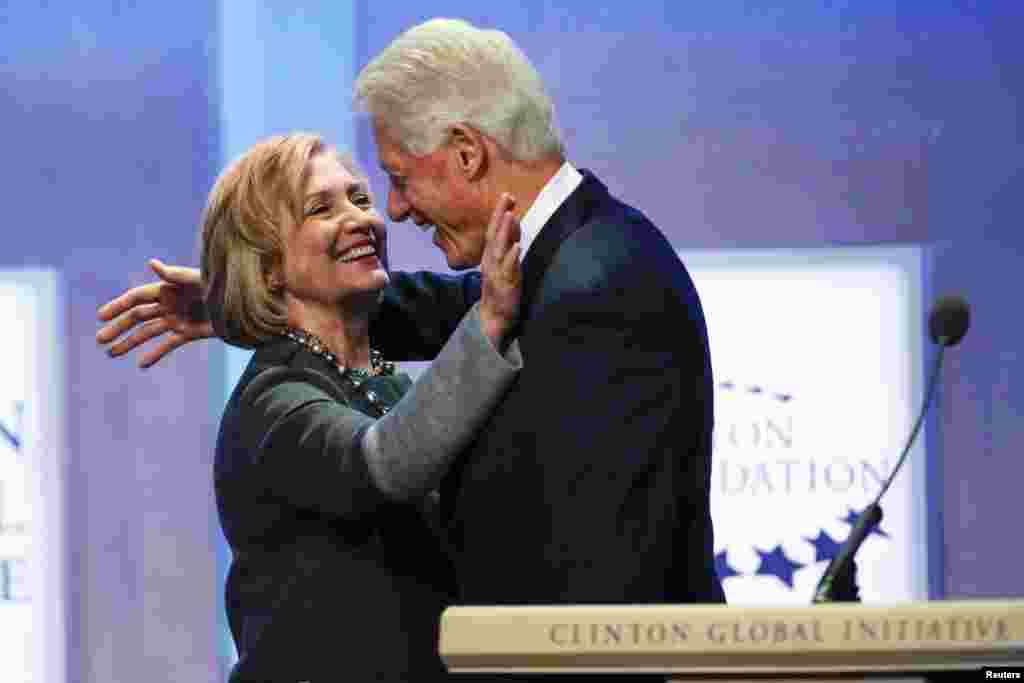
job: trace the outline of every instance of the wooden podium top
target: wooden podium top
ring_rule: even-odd
[[[1024,662],[1024,600],[997,601],[941,601],[883,606],[848,603],[823,604],[803,607],[741,607],[710,605],[523,606],[519,607],[453,607],[445,611],[441,619],[440,654],[451,671],[550,673],[554,672],[714,674],[782,674],[900,672],[978,668],[984,666],[1021,666]]]

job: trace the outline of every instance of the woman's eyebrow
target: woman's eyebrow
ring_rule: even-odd
[[[311,192],[307,194],[304,201],[308,203],[315,200],[325,199],[330,197],[331,193],[330,189],[320,189]]]
[[[357,179],[352,182],[348,183],[346,190],[350,193],[356,191],[360,191],[366,193],[370,192],[369,188],[368,181],[361,179]]]
[[[347,195],[355,191],[369,192],[369,188],[368,181],[361,179],[356,179],[344,184],[344,191]],[[319,188],[309,192],[306,197],[306,201],[319,198],[327,198],[339,188],[333,187],[329,187]]]

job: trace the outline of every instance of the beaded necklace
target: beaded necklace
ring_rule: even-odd
[[[373,377],[392,375],[396,372],[394,363],[384,360],[382,354],[377,349],[370,349],[370,369],[354,368],[346,367],[319,337],[303,329],[288,327],[283,335],[297,342],[316,355],[320,356],[339,372],[343,381],[366,398],[374,409],[382,416],[387,413],[390,407],[384,403],[376,392],[363,386],[366,381]]]

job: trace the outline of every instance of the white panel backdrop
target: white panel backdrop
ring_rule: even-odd
[[[730,604],[808,604],[826,563],[849,533],[853,512],[859,512],[874,498],[898,457],[921,404],[923,391],[923,319],[920,248],[892,247],[680,252],[701,297],[708,325],[716,390],[715,456],[712,485],[712,510],[716,533],[716,561]],[[858,580],[864,602],[894,602],[927,598],[927,558],[925,544],[925,445],[922,433],[882,504],[884,518],[877,532],[867,538],[858,556]]]
[[[63,499],[62,399],[63,391],[61,336],[58,319],[58,290],[56,273],[49,271],[0,270],[0,317],[4,331],[0,338],[0,533],[0,681],[7,683],[65,683],[64,577],[65,562],[62,509]]]

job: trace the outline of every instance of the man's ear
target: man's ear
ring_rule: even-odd
[[[449,144],[452,149],[457,170],[468,180],[477,180],[486,173],[488,162],[488,150],[482,134],[474,128],[461,124],[455,124],[449,132]]]

